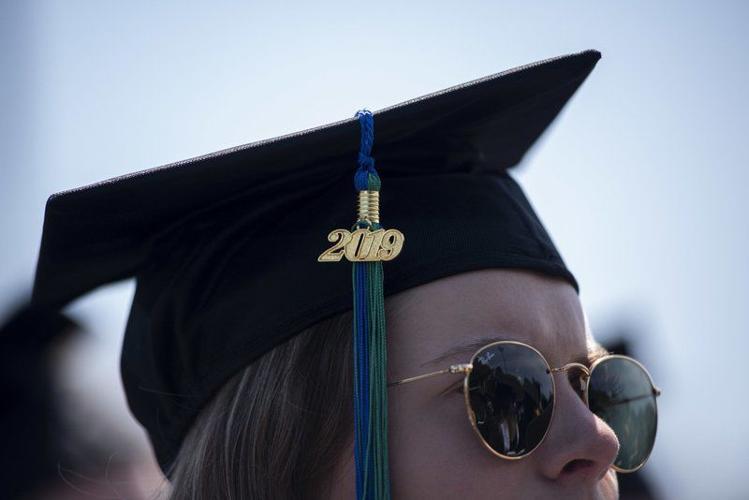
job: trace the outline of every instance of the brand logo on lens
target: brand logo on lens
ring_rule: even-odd
[[[491,351],[487,351],[478,357],[478,361],[482,363],[483,364],[488,364],[488,362],[497,354]]]

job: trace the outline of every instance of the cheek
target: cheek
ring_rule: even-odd
[[[607,500],[609,499],[614,500],[619,499],[618,478],[617,473],[613,469],[609,469],[605,476],[601,480],[599,484],[600,497]]]
[[[512,491],[524,482],[521,478],[528,473],[526,464],[509,464],[494,456],[481,445],[470,424],[462,395],[454,394],[443,396],[418,394],[414,387],[389,396],[389,441],[390,473],[393,498],[404,499],[430,498],[434,499],[486,495],[497,498],[497,491]]]

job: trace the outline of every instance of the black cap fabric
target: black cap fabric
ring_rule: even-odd
[[[161,467],[167,470],[196,414],[228,378],[261,355],[317,321],[352,308],[351,266],[317,263],[317,256],[330,245],[325,237],[333,227],[350,227],[356,218],[353,180],[359,145],[359,122],[353,117],[329,125],[232,148],[54,195],[48,201],[33,297],[34,303],[61,307],[78,296],[108,282],[135,276],[136,291],[125,335],[121,366],[129,407],[148,432]],[[591,50],[521,66],[374,112],[375,138],[372,152],[381,178],[381,214],[383,225],[400,229],[407,241],[397,260],[385,263],[385,296],[452,274],[486,268],[524,268],[564,278],[579,292],[578,285],[523,192],[506,170],[516,165],[590,73],[601,55]]]
[[[65,441],[69,436],[65,429],[56,399],[52,362],[50,352],[56,343],[69,337],[78,327],[72,320],[58,311],[41,308],[33,308],[24,303],[19,305],[7,319],[0,321],[0,441],[0,499],[30,498],[33,493],[50,484],[59,474],[58,465],[65,454]]]

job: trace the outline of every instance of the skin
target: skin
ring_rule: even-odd
[[[468,420],[463,395],[455,389],[440,395],[463,377],[459,374],[445,374],[389,388],[388,396],[390,477],[392,497],[397,500],[473,498],[510,499],[615,499],[619,497],[616,474],[610,467],[617,455],[619,444],[613,431],[589,410],[564,373],[555,373],[556,409],[548,434],[540,446],[525,459],[510,461],[493,456],[479,441]],[[386,301],[389,382],[446,368],[451,364],[469,362],[472,351],[452,356],[434,365],[425,363],[457,345],[483,337],[524,342],[538,349],[553,367],[561,366],[586,353],[595,346],[578,295],[570,284],[562,279],[524,270],[489,269],[455,275],[413,288],[391,297]],[[343,456],[330,481],[329,498],[347,500],[355,497],[353,449],[352,445]]]

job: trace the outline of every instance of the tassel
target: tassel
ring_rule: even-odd
[[[382,262],[353,262],[354,328],[354,408],[356,484],[357,500],[390,500],[387,430],[387,350],[386,346]],[[379,177],[374,167],[374,159],[370,156],[373,139],[373,118],[371,112],[364,110],[357,113],[361,128],[361,144],[359,156],[359,166],[354,177],[355,188],[359,191],[379,191],[381,186]],[[362,219],[362,211],[360,206],[360,217],[353,229],[367,228],[372,231],[381,229],[378,214],[375,220]]]
[[[328,241],[335,244],[318,256],[318,262],[338,262],[344,257],[353,263],[352,277],[353,291],[354,424],[354,448],[356,475],[356,494],[358,500],[390,500],[387,415],[387,353],[382,261],[395,259],[402,250],[405,238],[402,232],[393,228],[385,230],[379,223],[379,194],[381,183],[370,154],[374,137],[372,113],[366,110],[357,112],[361,129],[361,143],[358,161],[359,166],[354,176],[354,184],[359,196],[358,218],[351,230],[335,229],[328,234]]]

